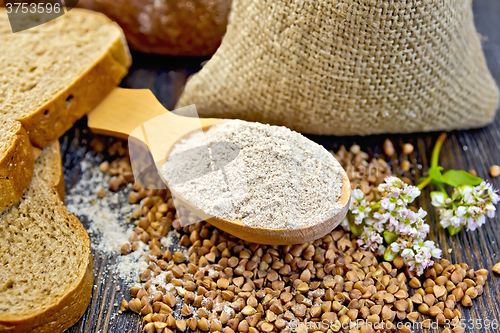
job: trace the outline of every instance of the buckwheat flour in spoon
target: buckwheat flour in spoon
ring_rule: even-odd
[[[162,176],[174,191],[208,214],[218,218],[242,221],[246,226],[272,229],[296,229],[321,223],[337,214],[342,207],[337,203],[342,191],[342,167],[326,149],[301,135],[284,127],[273,126],[236,120],[229,120],[211,127],[205,132],[196,132],[176,144],[161,171]]]

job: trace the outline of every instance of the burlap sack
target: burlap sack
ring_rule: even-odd
[[[307,133],[337,135],[444,130],[482,126],[491,121],[498,104],[499,92],[487,68],[478,35],[474,27],[470,0],[271,0],[234,0],[226,35],[219,49],[205,67],[188,82],[177,106],[195,104],[201,116],[238,118],[287,126],[295,130]]]

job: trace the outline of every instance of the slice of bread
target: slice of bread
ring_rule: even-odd
[[[34,164],[34,157],[33,150],[26,132],[19,122],[0,116],[0,154],[3,158],[0,161],[0,213],[16,202],[17,202],[31,182]]]
[[[131,63],[131,59],[123,33],[119,26],[102,14],[80,9],[73,9],[57,19],[24,31],[13,33],[4,7],[0,9],[0,115],[5,118],[20,121],[32,144],[37,147],[42,148],[60,137],[79,119],[94,108],[122,79]],[[25,141],[5,138],[18,132],[18,124],[8,128],[0,127],[2,137],[5,141],[0,152],[0,174],[8,174],[11,188],[27,188],[26,178],[31,179],[30,168],[8,164],[9,153],[25,150]],[[18,200],[22,192],[17,191],[8,197],[0,197],[0,213],[7,206]],[[38,18],[27,13],[22,19],[27,23]],[[10,190],[0,181],[0,194]],[[24,165],[30,163],[30,157],[26,157]]]
[[[80,9],[74,9],[54,20],[28,30],[16,33],[12,33],[5,9],[0,10],[0,43],[2,50],[0,57],[0,83],[2,87],[0,94],[0,111],[5,115],[22,123],[34,145],[41,148],[59,137],[103,99],[121,80],[131,63],[130,56],[123,33],[119,26],[102,14]],[[24,18],[29,21],[30,16]]]
[[[78,219],[67,211],[61,199],[63,185],[63,177],[59,145],[57,141],[43,149],[41,156],[35,162],[34,175],[30,186],[19,201],[0,215],[0,332],[48,332],[52,333],[61,332],[74,324],[84,313],[88,305],[92,290],[93,273],[91,249],[88,234]]]

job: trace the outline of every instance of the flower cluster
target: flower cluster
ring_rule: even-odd
[[[474,230],[482,226],[485,222],[485,217],[494,217],[496,209],[495,206],[500,199],[500,197],[497,192],[490,183],[483,181],[480,185],[476,186],[466,185],[461,185],[455,188],[451,198],[444,192],[431,192],[432,205],[438,208],[438,213],[440,216],[440,223],[444,228],[448,228],[451,234],[459,232],[463,227],[467,227],[467,230]]]
[[[429,240],[425,241],[423,239],[402,237],[391,243],[390,248],[391,252],[400,254],[403,258],[408,266],[413,268],[417,275],[420,275],[424,272],[425,268],[432,266],[434,262],[431,258],[441,258],[442,252],[439,248],[436,247],[434,242]]]
[[[356,189],[352,191],[351,207],[343,223],[344,227],[350,229],[357,238],[358,245],[384,256],[385,259],[390,261],[399,255],[402,256],[408,268],[420,275],[426,267],[432,266],[434,262],[432,258],[441,258],[441,251],[435,247],[434,241],[425,241],[430,227],[423,221],[427,213],[422,209],[415,211],[408,206],[420,195],[420,191],[417,187],[405,184],[402,180],[396,177],[390,176],[385,179],[385,182],[379,185],[379,190],[382,194],[382,199],[378,202],[371,204],[365,201],[363,191]]]

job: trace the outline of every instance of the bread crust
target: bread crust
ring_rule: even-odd
[[[79,0],[78,6],[104,13],[122,27],[132,48],[141,52],[149,53],[190,56],[210,56],[217,50],[226,31],[227,19],[232,0],[172,0],[161,2],[149,0]]]
[[[115,41],[110,49],[90,68],[71,85],[57,94],[53,99],[30,115],[24,118],[17,119],[22,123],[28,134],[33,145],[37,147],[42,148],[57,139],[73,126],[75,122],[93,109],[107,95],[115,88],[126,74],[131,64],[131,60],[124,38],[120,38]]]
[[[10,146],[5,153],[0,159],[0,213],[18,201],[24,193],[25,189],[29,187],[33,173],[34,165],[34,153],[28,135],[26,131],[19,122],[12,121],[12,126],[16,127],[12,138],[10,138]]]
[[[89,303],[92,292],[93,278],[93,266],[90,239],[84,227],[76,217],[67,211],[62,201],[59,199],[60,195],[59,190],[63,173],[62,166],[59,143],[57,141],[47,148],[52,150],[51,157],[56,160],[58,167],[51,180],[51,185],[46,194],[53,197],[54,206],[51,209],[60,211],[67,215],[71,227],[78,233],[82,243],[85,245],[88,255],[87,257],[82,259],[84,261],[78,274],[78,278],[68,289],[67,293],[59,299],[48,305],[42,310],[34,311],[28,315],[21,316],[11,315],[0,315],[0,333],[6,332],[13,333],[29,332],[46,333],[51,333],[62,332],[73,325],[84,314]]]

